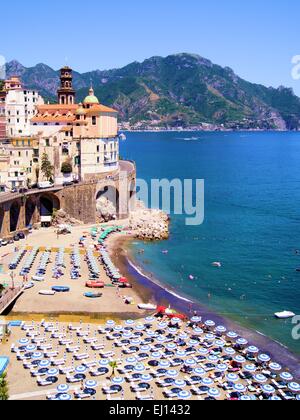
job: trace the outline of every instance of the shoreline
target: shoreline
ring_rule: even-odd
[[[158,305],[170,306],[175,310],[188,316],[192,316],[195,310],[204,320],[211,319],[218,325],[224,325],[228,331],[235,331],[241,336],[247,339],[251,344],[256,346],[262,351],[269,354],[276,362],[287,368],[292,372],[295,379],[300,380],[300,357],[292,352],[284,345],[261,333],[242,326],[232,320],[219,315],[206,307],[199,302],[195,302],[187,297],[181,295],[174,290],[165,286],[156,278],[137,265],[134,261],[134,257],[130,252],[130,243],[136,239],[123,235],[116,237],[111,237],[107,243],[108,249],[115,264],[121,271],[132,283],[137,294],[148,302],[154,303]]]

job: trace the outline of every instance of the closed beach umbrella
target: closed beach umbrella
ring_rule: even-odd
[[[293,380],[293,376],[289,373],[288,372],[284,372],[280,374],[280,378],[285,381],[289,382]]]
[[[118,385],[123,384],[124,382],[124,378],[120,377],[116,377],[112,378],[112,383]]]
[[[58,393],[67,393],[69,390],[69,386],[66,384],[62,384],[58,386],[57,389]]]
[[[96,388],[98,385],[99,384],[95,381],[93,380],[89,380],[85,382],[85,387],[88,388]]]
[[[81,365],[77,367],[76,367],[75,371],[80,374],[85,373],[87,369],[85,366]]]
[[[234,385],[234,389],[236,392],[243,393],[247,391],[247,389],[243,384],[239,383],[238,383]]]
[[[174,378],[178,376],[180,374],[175,370],[168,370],[167,372],[167,376],[172,377],[170,378]]]
[[[259,383],[265,383],[267,382],[267,378],[263,375],[261,374],[256,375],[254,376],[254,380]]]
[[[269,366],[269,368],[271,371],[278,372],[282,370],[282,366],[277,363],[270,363]]]
[[[220,389],[219,391],[217,388],[210,388],[208,392],[208,395],[213,398],[219,398],[221,395]]]
[[[261,387],[262,391],[266,394],[274,394],[276,391],[274,387],[270,385],[266,384],[262,386]]]
[[[255,365],[253,364],[249,364],[245,366],[244,367],[244,371],[250,372],[251,373],[255,373],[257,369]]]
[[[178,387],[179,388],[183,388],[187,385],[186,381],[182,380],[177,380],[174,382],[174,386]]]
[[[230,382],[238,382],[239,380],[239,379],[238,375],[237,375],[233,373],[229,373],[226,375],[226,379]]]
[[[51,363],[49,363],[51,362],[47,360],[43,360],[39,363],[39,367],[41,368],[45,368],[49,367]]]
[[[186,399],[190,399],[192,395],[191,394],[189,391],[186,391],[185,390],[181,391],[178,395],[179,399],[186,400]]]
[[[270,356],[269,356],[265,354],[261,354],[258,356],[258,360],[263,363],[271,362],[269,361],[271,360]]]
[[[210,386],[214,384],[214,381],[210,378],[207,377],[202,379],[202,384],[205,386]]]
[[[291,391],[296,393],[297,391],[297,393],[300,392],[300,387],[299,383],[294,382],[290,382],[292,383],[289,383],[288,387]]]
[[[58,398],[60,401],[68,401],[72,400],[72,396],[69,394],[63,393],[65,394],[60,394]]]

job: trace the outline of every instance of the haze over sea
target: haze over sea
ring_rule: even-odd
[[[274,315],[276,311],[289,310],[300,315],[300,274],[295,271],[300,265],[300,256],[296,252],[300,247],[300,133],[217,133],[173,132],[169,133],[127,133],[127,141],[121,144],[121,156],[137,161],[138,177],[146,180],[166,178],[171,179],[205,179],[205,223],[198,227],[185,226],[185,216],[172,215],[170,240],[164,242],[134,245],[135,258],[139,266],[152,273],[164,285],[183,295],[201,303],[217,313],[237,321],[244,326],[260,332],[287,346],[300,355],[300,341],[292,340],[292,321],[275,320]],[[211,267],[214,261],[222,261],[221,269]],[[168,250],[169,254],[162,254],[163,250]],[[194,276],[194,280],[189,279],[190,274]],[[144,254],[137,253],[143,248]]]

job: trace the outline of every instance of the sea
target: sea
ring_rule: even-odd
[[[204,180],[204,222],[197,226],[186,225],[186,215],[177,215],[171,210],[170,238],[166,241],[152,243],[134,242],[132,249],[134,264],[158,280],[163,287],[184,298],[187,305],[189,301],[197,302],[211,311],[242,326],[268,337],[300,356],[300,345],[299,328],[289,320],[276,320],[274,312],[289,310],[300,316],[300,272],[295,271],[300,267],[300,133],[286,132],[156,132],[127,132],[127,140],[120,144],[122,158],[136,161],[138,178],[150,183],[152,179]],[[222,267],[213,267],[212,262],[221,262]]]

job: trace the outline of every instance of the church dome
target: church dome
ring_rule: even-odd
[[[98,98],[94,95],[94,91],[92,87],[89,91],[89,95],[84,99],[84,104],[99,104],[99,102]]]

